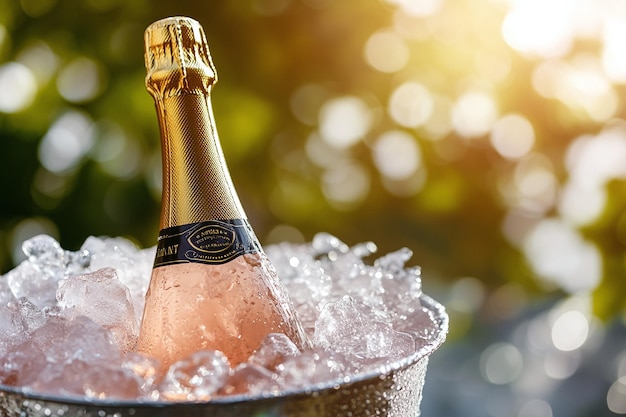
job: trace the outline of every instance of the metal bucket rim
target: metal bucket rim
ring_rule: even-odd
[[[410,355],[393,362],[375,367],[349,377],[339,378],[318,383],[302,388],[286,389],[276,393],[265,393],[253,396],[242,394],[221,396],[205,402],[195,401],[163,401],[115,399],[102,399],[70,395],[66,396],[50,395],[32,390],[26,387],[17,387],[0,384],[0,394],[9,394],[23,396],[25,400],[53,402],[63,404],[96,407],[113,407],[120,408],[146,407],[163,408],[182,405],[189,406],[225,406],[245,402],[269,400],[298,396],[315,395],[377,378],[384,379],[396,372],[409,367],[428,356],[442,345],[446,338],[449,327],[449,319],[444,306],[423,293],[420,297],[420,305],[427,308],[434,313],[437,321],[437,333],[436,337]]]

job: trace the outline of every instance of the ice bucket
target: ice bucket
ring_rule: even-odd
[[[231,417],[235,416],[266,417],[326,417],[385,416],[404,417],[419,416],[423,389],[429,357],[445,340],[448,329],[448,317],[443,306],[428,296],[422,295],[420,299],[421,305],[432,312],[437,324],[437,332],[428,343],[407,357],[371,372],[359,374],[351,378],[315,385],[301,389],[264,397],[242,395],[217,398],[211,402],[199,403],[138,402],[56,397],[36,394],[13,387],[0,386],[0,416],[23,417],[77,416],[86,417],[153,417],[166,416]]]

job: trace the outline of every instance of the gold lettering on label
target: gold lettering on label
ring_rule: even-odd
[[[157,257],[159,257],[170,256],[178,253],[178,248],[179,244],[175,244],[173,245],[168,246],[161,248],[160,247],[157,251]]]

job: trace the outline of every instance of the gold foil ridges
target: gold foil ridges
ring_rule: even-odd
[[[148,27],[145,32],[145,62],[147,70],[146,87],[153,96],[158,99],[177,95],[181,93],[196,94],[207,94],[217,79],[217,73],[213,64],[207,44],[203,28],[196,20],[186,17],[177,16],[163,19],[155,22]]]

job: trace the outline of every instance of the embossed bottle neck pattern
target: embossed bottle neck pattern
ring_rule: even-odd
[[[213,119],[209,95],[183,94],[156,101],[157,111],[161,133],[163,176],[162,208],[160,225],[162,229],[169,227],[211,220],[246,218],[245,214],[237,195],[227,168]]]

